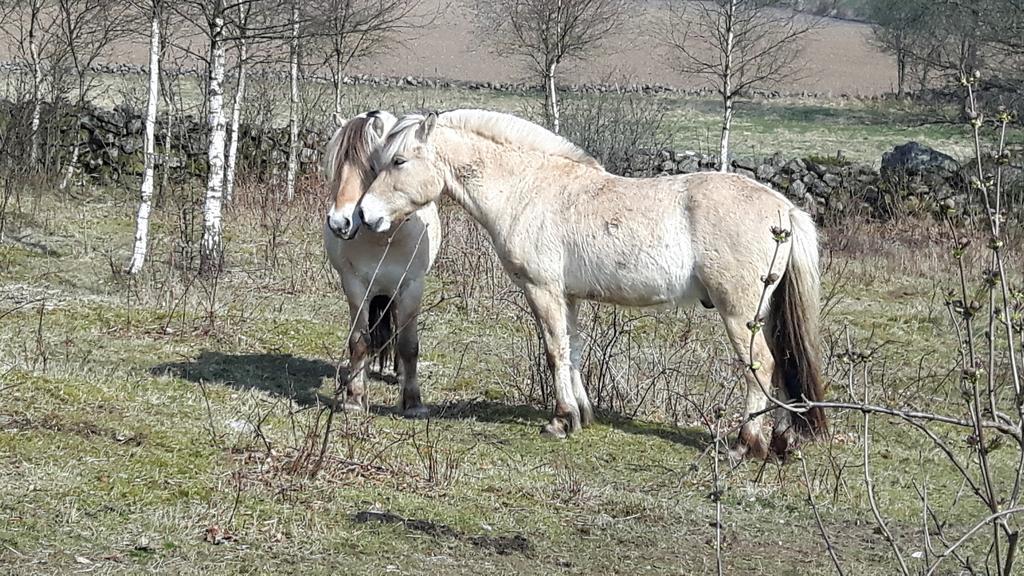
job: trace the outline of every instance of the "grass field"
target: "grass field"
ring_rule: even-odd
[[[592,346],[607,353],[590,359],[590,387],[599,407],[599,424],[565,442],[544,441],[537,432],[549,409],[531,318],[495,263],[484,237],[450,207],[445,207],[445,241],[422,316],[421,384],[433,418],[408,422],[392,414],[397,388],[388,377],[372,382],[373,415],[335,414],[325,451],[321,445],[347,321],[343,299],[322,256],[319,236],[323,205],[314,197],[283,208],[245,186],[226,218],[228,270],[216,283],[199,279],[182,267],[195,240],[175,198],[164,198],[155,215],[151,258],[145,274],[130,281],[114,272],[126,258],[134,228],[131,190],[83,189],[59,203],[52,192],[26,188],[8,210],[7,237],[0,246],[0,570],[12,574],[120,573],[203,574],[701,574],[715,571],[714,450],[705,418],[719,405],[738,418],[740,374],[713,311],[587,311]],[[955,396],[955,355],[941,294],[952,280],[952,263],[933,225],[859,225],[824,231],[826,371],[834,398],[857,394],[868,377],[877,401],[886,405],[943,407]],[[801,462],[721,464],[723,558],[728,574],[828,574],[833,570],[807,498],[811,496],[847,573],[893,575],[895,562],[872,520],[863,480],[861,415],[834,412],[830,439],[804,448]],[[945,458],[925,437],[878,416],[871,423],[875,491],[890,529],[908,554],[922,552],[921,487],[944,524],[929,531],[935,547],[957,538],[983,513]],[[811,105],[785,113],[793,123],[811,117],[857,123]],[[869,363],[851,367],[841,358],[849,339],[859,350],[876,349]],[[935,426],[934,431],[953,446],[964,446],[962,431]],[[1010,474],[1010,452],[992,455],[998,474]],[[931,558],[913,556],[915,570]]]
[[[546,441],[537,432],[550,413],[550,388],[533,323],[521,294],[507,281],[484,235],[453,206],[442,207],[445,240],[428,288],[421,328],[421,384],[433,417],[424,421],[404,421],[393,412],[398,387],[388,371],[371,382],[372,414],[330,413],[347,331],[347,307],[321,249],[320,229],[326,208],[317,178],[310,176],[291,205],[280,202],[272,185],[242,181],[225,216],[227,271],[215,281],[195,276],[201,190],[179,185],[157,201],[147,270],[131,280],[119,273],[131,247],[136,199],[134,189],[84,186],[59,194],[51,183],[20,184],[4,209],[0,256],[0,574],[322,574],[702,574],[716,571],[716,524],[720,529],[726,574],[834,574],[821,531],[825,530],[847,574],[897,574],[895,559],[873,518],[864,477],[864,420],[859,412],[832,411],[830,434],[786,463],[729,463],[715,454],[713,414],[721,410],[725,429],[740,419],[742,375],[714,310],[633,311],[602,307],[585,309],[587,383],[598,408],[598,424],[565,442]],[[875,404],[962,416],[956,336],[944,304],[958,280],[943,227],[929,218],[881,224],[851,218],[822,231],[825,369],[833,399],[860,400],[867,384]],[[922,122],[951,114],[909,103],[785,98],[740,104],[732,144],[738,155],[830,155],[841,149],[852,160],[876,164],[894,146],[913,139],[963,159],[972,155],[962,126]],[[915,574],[986,514],[937,445],[898,420],[873,416],[868,451],[879,509]],[[353,87],[346,95],[347,110],[483,107],[536,116],[535,96],[447,89]],[[717,138],[717,103],[665,94],[643,101],[666,112],[658,140],[678,149],[714,152]],[[253,123],[281,122],[284,86],[256,83],[247,113]],[[961,428],[933,425],[928,428],[977,474],[971,437]],[[99,93],[104,106],[141,103],[136,80],[107,79]],[[1014,450],[992,451],[994,474],[1003,490],[1015,473]],[[327,118],[329,93],[307,92],[309,118]],[[985,539],[976,537],[960,550],[976,567],[984,563]],[[972,248],[964,259],[972,283],[985,269],[983,252]],[[1020,285],[1021,253],[1008,249],[1009,268]],[[182,101],[195,101],[194,87],[181,85]],[[849,350],[873,351],[851,365]]]
[[[910,102],[786,97],[770,100],[739,101],[732,130],[732,148],[738,156],[761,157],[780,152],[787,156],[833,155],[841,150],[850,160],[878,165],[883,154],[894,146],[913,140],[935,148],[957,158],[970,159],[972,150],[965,137],[964,127],[955,121],[955,109],[944,107],[925,106]],[[399,112],[420,109],[445,109],[475,107],[504,111],[537,120],[543,119],[537,94],[522,95],[498,92],[455,89],[351,87],[346,96],[346,109],[353,114],[370,109],[381,108]],[[644,102],[663,110],[665,115],[660,134],[651,139],[672,148],[717,154],[721,122],[721,104],[717,99],[665,94],[639,97]],[[311,98],[308,105],[313,117],[328,118],[329,94],[318,99]],[[599,97],[564,95],[565,103],[593,101]],[[286,118],[286,109],[281,108],[274,114],[277,119]],[[1024,140],[1016,131],[1011,134],[1012,141]]]
[[[732,149],[737,156],[762,157],[779,152],[787,156],[834,155],[841,150],[852,161],[878,165],[883,153],[907,141],[917,141],[963,160],[973,155],[962,124],[956,122],[956,110],[951,106],[927,106],[916,103],[849,98],[824,99],[789,97],[774,99],[741,100],[737,105],[732,134]],[[507,112],[541,121],[540,95],[448,88],[348,86],[344,98],[344,113],[351,115],[373,109],[387,109],[397,114],[424,109],[442,110],[475,107]],[[715,99],[673,94],[634,97],[664,112],[659,133],[651,137],[651,142],[682,150],[717,153],[720,130],[720,102]],[[287,83],[260,80],[250,81],[251,89],[243,115],[245,123],[285,125],[287,117]],[[109,107],[125,105],[141,110],[145,106],[145,94],[141,77],[104,76],[93,91],[98,105]],[[327,85],[311,83],[305,86],[305,121],[314,127],[330,122],[334,96]],[[184,113],[199,114],[199,89],[192,80],[178,79],[175,98],[184,102]],[[564,94],[564,104],[594,102],[598,96]],[[1010,142],[1024,142],[1019,130],[1010,131]]]

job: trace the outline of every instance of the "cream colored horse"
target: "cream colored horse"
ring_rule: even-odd
[[[522,288],[541,326],[556,394],[554,416],[542,431],[560,438],[592,421],[592,410],[580,374],[581,342],[577,312],[581,299],[631,306],[678,305],[700,301],[719,310],[735,352],[746,366],[746,417],[733,456],[765,457],[769,448],[760,428],[772,381],[790,401],[823,399],[818,336],[819,280],[816,230],[810,217],[781,195],[750,179],[732,174],[706,173],[651,179],[624,178],[607,173],[597,161],[563,138],[512,115],[463,109],[439,115],[406,115],[391,129],[374,162],[378,175],[360,204],[366,225],[385,232],[446,192],[486,228],[508,275]],[[799,432],[817,433],[827,425],[821,409],[802,410],[795,416],[778,406],[773,446],[783,452]],[[750,321],[756,314],[765,321],[765,329]]]
[[[349,340],[350,359],[345,408],[365,411],[369,405],[366,387],[367,363],[373,354],[380,354],[382,367],[392,339],[396,338],[399,376],[401,383],[399,410],[407,417],[425,416],[428,410],[422,404],[417,381],[418,343],[417,320],[421,307],[425,276],[435,260],[440,240],[440,224],[436,205],[431,202],[413,213],[404,224],[386,232],[361,231],[358,201],[373,179],[371,156],[396,118],[387,112],[375,111],[355,116],[336,131],[325,150],[325,167],[328,188],[334,199],[323,229],[324,244],[329,261],[338,273],[350,308],[351,330]]]

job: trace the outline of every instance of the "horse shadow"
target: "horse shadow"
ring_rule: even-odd
[[[321,360],[299,357],[289,354],[260,353],[256,354],[229,354],[213,351],[203,351],[196,359],[160,364],[149,369],[150,374],[158,376],[169,375],[197,383],[215,383],[239,390],[257,390],[290,399],[301,405],[308,406],[330,404],[332,398],[322,393],[321,389],[325,383],[344,382],[348,377],[347,367],[327,363]],[[397,381],[393,376],[370,371],[369,376],[394,385]]]
[[[258,390],[277,396],[288,398],[303,406],[334,406],[336,399],[322,392],[325,383],[344,382],[348,376],[348,369],[321,360],[276,353],[240,354],[229,354],[213,351],[203,351],[196,359],[165,363],[150,368],[150,374],[158,376],[171,375],[194,383],[215,383],[239,390]],[[481,422],[505,424],[535,425],[539,426],[551,417],[550,411],[532,405],[504,403],[476,398],[429,405],[431,419],[458,420],[474,419]],[[639,421],[615,413],[598,411],[597,421],[629,434],[649,436],[701,450],[712,442],[710,434],[700,430]],[[397,412],[395,406],[371,403],[370,412],[379,415],[391,415]],[[370,371],[369,377],[394,385],[398,383],[393,375]]]
[[[480,399],[474,399],[429,406],[432,418],[456,420],[472,418],[482,422],[506,424],[512,423],[529,425],[534,424],[538,427],[550,419],[552,412],[531,405],[519,404],[510,404]],[[684,428],[663,424],[639,421],[616,413],[597,410],[595,416],[597,422],[611,427],[628,434],[654,437],[676,444],[702,450],[712,443],[713,439],[708,432],[694,428]]]

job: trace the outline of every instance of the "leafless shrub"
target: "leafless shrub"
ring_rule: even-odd
[[[501,54],[518,58],[525,62],[536,79],[543,81],[545,97],[545,117],[548,127],[556,133],[560,133],[560,115],[556,85],[556,69],[562,64],[583,58],[598,49],[609,36],[618,32],[624,26],[628,6],[620,0],[563,0],[556,2],[545,0],[475,0],[474,7],[482,36]]]
[[[850,414],[861,413],[862,468],[868,503],[879,536],[891,550],[898,572],[933,574],[954,561],[967,573],[1014,574],[1020,532],[1021,492],[1024,475],[1024,411],[1022,403],[1020,318],[1013,313],[1021,308],[1021,294],[1014,287],[1012,264],[1020,262],[1007,240],[1005,200],[1001,170],[1010,161],[1005,152],[1005,133],[1013,116],[1001,110],[987,125],[974,100],[977,75],[963,78],[968,104],[967,112],[976,153],[976,175],[971,178],[971,192],[984,207],[984,216],[975,224],[963,217],[963,208],[948,200],[941,207],[953,262],[952,286],[944,298],[950,329],[942,341],[953,365],[954,394],[938,399],[927,378],[917,378],[903,391],[886,389],[884,355],[877,354],[879,348],[857,348],[848,336],[845,350],[835,355],[848,377],[847,389],[833,391],[842,400],[798,403],[791,410],[828,409],[848,423]],[[929,502],[927,481],[918,491],[922,502],[922,542],[913,543],[914,534],[898,535],[889,529],[884,508],[875,495],[871,466],[871,416],[891,417],[900,429],[921,434],[944,459],[962,487],[952,506],[940,508]],[[943,515],[950,514],[961,497],[972,500],[981,512],[974,524],[952,530]],[[815,501],[806,466],[802,461],[809,499],[825,543],[840,574],[843,570]],[[983,160],[983,133],[991,130],[996,140],[994,171],[987,172]],[[871,404],[872,389],[882,390],[883,403]],[[912,566],[906,549],[913,545],[919,562]],[[941,544],[938,548],[929,536],[936,535]],[[869,366],[882,361],[881,371]],[[954,541],[950,531],[963,534]],[[782,406],[774,397],[769,406]],[[973,542],[985,534],[984,542]]]
[[[599,160],[609,172],[621,175],[646,175],[655,172],[658,157],[654,152],[666,148],[671,136],[666,116],[668,110],[665,102],[634,93],[613,92],[597,95],[578,95],[568,96],[563,100],[562,120],[564,136],[584,148]]]

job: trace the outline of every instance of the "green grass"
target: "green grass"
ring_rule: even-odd
[[[835,156],[840,150],[849,160],[878,166],[884,152],[909,141],[917,141],[962,160],[972,158],[973,152],[966,125],[946,120],[955,117],[954,107],[928,106],[907,102],[843,99],[819,100],[789,97],[774,100],[738,101],[730,140],[733,152],[740,156],[766,157],[779,151],[787,157]],[[416,109],[449,109],[459,107],[482,107],[516,114],[540,121],[540,95],[519,95],[485,91],[451,89],[351,87],[346,106],[354,112],[379,107],[397,111]],[[646,97],[667,112],[659,139],[671,148],[716,154],[720,135],[720,102],[715,99],[665,94]],[[1011,129],[1008,142],[1024,142],[1024,132]],[[565,96],[576,99],[590,99],[594,96]],[[325,110],[319,116],[328,117]]]
[[[101,573],[248,574],[404,573],[409,574],[693,574],[714,572],[714,513],[708,433],[679,395],[710,406],[739,380],[714,312],[668,312],[637,321],[632,342],[652,354],[666,341],[682,346],[681,374],[657,400],[638,402],[634,419],[606,397],[598,424],[564,443],[546,441],[537,432],[549,409],[527,390],[533,336],[529,319],[502,299],[504,280],[464,300],[458,297],[469,264],[453,259],[450,239],[425,300],[434,304],[422,319],[421,383],[434,418],[408,422],[391,414],[397,387],[381,379],[372,382],[373,415],[337,414],[321,474],[311,478],[305,458],[316,455],[320,403],[330,400],[336,361],[342,355],[346,308],[319,254],[319,206],[293,207],[294,222],[279,246],[281,266],[259,268],[264,229],[243,205],[228,211],[229,271],[215,286],[169,268],[167,258],[177,237],[171,208],[157,210],[149,269],[130,285],[110,269],[128,256],[133,212],[129,195],[102,190],[71,204],[75,219],[59,217],[52,199],[24,203],[13,220],[16,233],[0,247],[0,504],[0,571],[14,574],[92,571]],[[940,376],[954,364],[942,315],[935,312],[934,287],[950,270],[940,246],[919,249],[908,266],[897,260],[903,248],[875,230],[853,231],[861,244],[833,256],[848,272],[826,274],[826,288],[839,282],[838,301],[825,320],[830,350],[840,350],[846,329],[860,346],[885,342],[872,364],[880,401],[901,403],[905,389],[942,407],[951,385]],[[825,574],[833,572],[811,514],[800,466],[747,462],[725,474],[723,534],[728,573]],[[947,462],[922,437],[879,417],[872,423],[876,492],[891,529],[909,552],[920,549],[920,505],[913,483],[928,483],[930,502],[947,522],[946,535],[955,538],[982,513],[971,498],[953,499],[961,484]],[[846,569],[857,574],[893,574],[894,564],[885,542],[874,531],[860,469],[860,415],[835,415],[835,440],[809,446],[802,452],[813,479],[810,488]],[[407,523],[361,521],[365,511],[381,511],[408,519]],[[833,391],[845,386],[843,366],[829,364]],[[1000,474],[1009,468],[1009,451],[994,455]],[[963,443],[959,431],[936,428],[949,442]],[[219,530],[228,540],[215,545],[206,536]],[[730,415],[740,411],[737,395],[726,403]],[[922,357],[933,363],[922,375],[915,361]]]
[[[739,156],[764,157],[780,151],[788,157],[803,156],[833,157],[839,150],[852,161],[878,165],[883,153],[910,140],[918,141],[964,161],[974,155],[964,124],[948,120],[956,118],[955,106],[927,106],[910,102],[841,99],[817,100],[789,97],[772,100],[738,101],[732,133],[732,151]],[[492,109],[541,120],[541,95],[450,88],[404,87],[391,88],[347,85],[342,106],[347,115],[380,108],[399,113],[427,109],[443,110],[472,107]],[[656,140],[677,149],[717,154],[720,129],[720,104],[717,99],[666,94],[644,97],[666,110],[666,120]],[[287,83],[256,79],[250,82],[249,98],[243,115],[249,122],[284,125],[287,118]],[[142,110],[146,101],[142,76],[99,76],[91,93],[97,105],[108,107],[126,105]],[[303,116],[314,127],[328,124],[332,115],[333,94],[329,86],[309,82],[305,87]],[[200,114],[199,99],[201,93],[193,78],[180,78],[175,81],[177,98],[188,108],[183,113]],[[1024,132],[1011,129],[1008,140],[1012,144],[1024,143]],[[565,99],[591,99],[595,96],[563,95]]]
[[[970,158],[972,151],[965,138],[965,126],[930,122],[938,115],[943,118],[949,111],[931,109],[914,104],[840,99],[825,101],[785,98],[771,101],[740,101],[736,110],[731,141],[735,155],[761,157],[781,151],[787,156],[833,156],[840,151],[852,161],[878,165],[884,152],[891,150],[893,146],[914,140],[961,159]],[[684,101],[669,105],[671,123],[676,135],[673,141],[677,146],[690,146],[697,150],[712,153],[717,151],[720,131],[719,104],[714,100]]]

